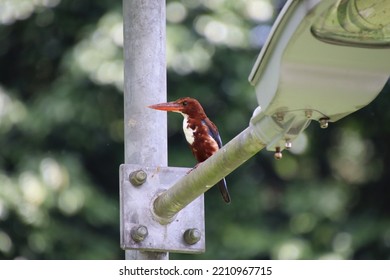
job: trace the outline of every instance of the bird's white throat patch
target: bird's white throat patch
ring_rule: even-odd
[[[192,145],[195,139],[194,137],[194,133],[196,130],[191,129],[188,124],[188,118],[189,116],[187,114],[181,113],[182,114],[184,118],[183,123],[183,129],[185,136],[186,139],[189,144]]]

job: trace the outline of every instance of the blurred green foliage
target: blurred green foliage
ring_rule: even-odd
[[[123,162],[123,98],[122,15],[120,2],[84,0],[0,0],[0,259],[122,259],[124,255],[119,246],[118,166]],[[233,201],[231,205],[225,205],[214,188],[206,194],[206,253],[198,255],[171,254],[172,259],[390,259],[390,193],[389,189],[390,141],[389,84],[372,104],[323,130],[313,123],[281,161],[274,161],[272,152],[261,152],[227,177]],[[256,104],[254,90],[247,81],[248,74],[277,14],[284,1],[258,0],[167,0],[167,32],[168,100],[189,95],[199,99],[211,119],[218,125],[223,141],[227,142],[246,127]],[[180,116],[169,114],[169,166],[193,166],[195,162],[182,135]]]

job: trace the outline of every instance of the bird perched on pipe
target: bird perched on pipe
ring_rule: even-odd
[[[172,102],[156,104],[147,107],[158,110],[174,112],[182,114],[184,118],[183,123],[183,129],[185,136],[194,156],[198,162],[196,166],[211,156],[222,147],[222,142],[217,128],[213,122],[211,122],[205,113],[200,103],[195,99],[188,97],[184,97]],[[225,178],[217,183],[218,186],[223,198],[226,203],[230,203],[231,199],[227,187]]]

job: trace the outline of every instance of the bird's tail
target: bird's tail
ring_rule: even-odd
[[[229,194],[225,178],[222,179],[222,180],[217,183],[219,189],[222,195],[223,199],[226,203],[230,203],[231,201],[230,194]]]

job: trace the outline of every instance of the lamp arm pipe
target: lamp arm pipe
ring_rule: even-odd
[[[254,125],[251,125],[235,137],[210,158],[203,162],[195,169],[175,183],[172,187],[165,191],[156,198],[153,203],[153,209],[155,217],[160,223],[165,224],[169,223],[179,211],[189,204],[199,196],[208,190],[223,178],[233,171],[258,152],[265,147],[265,144],[260,140],[256,134]]]

